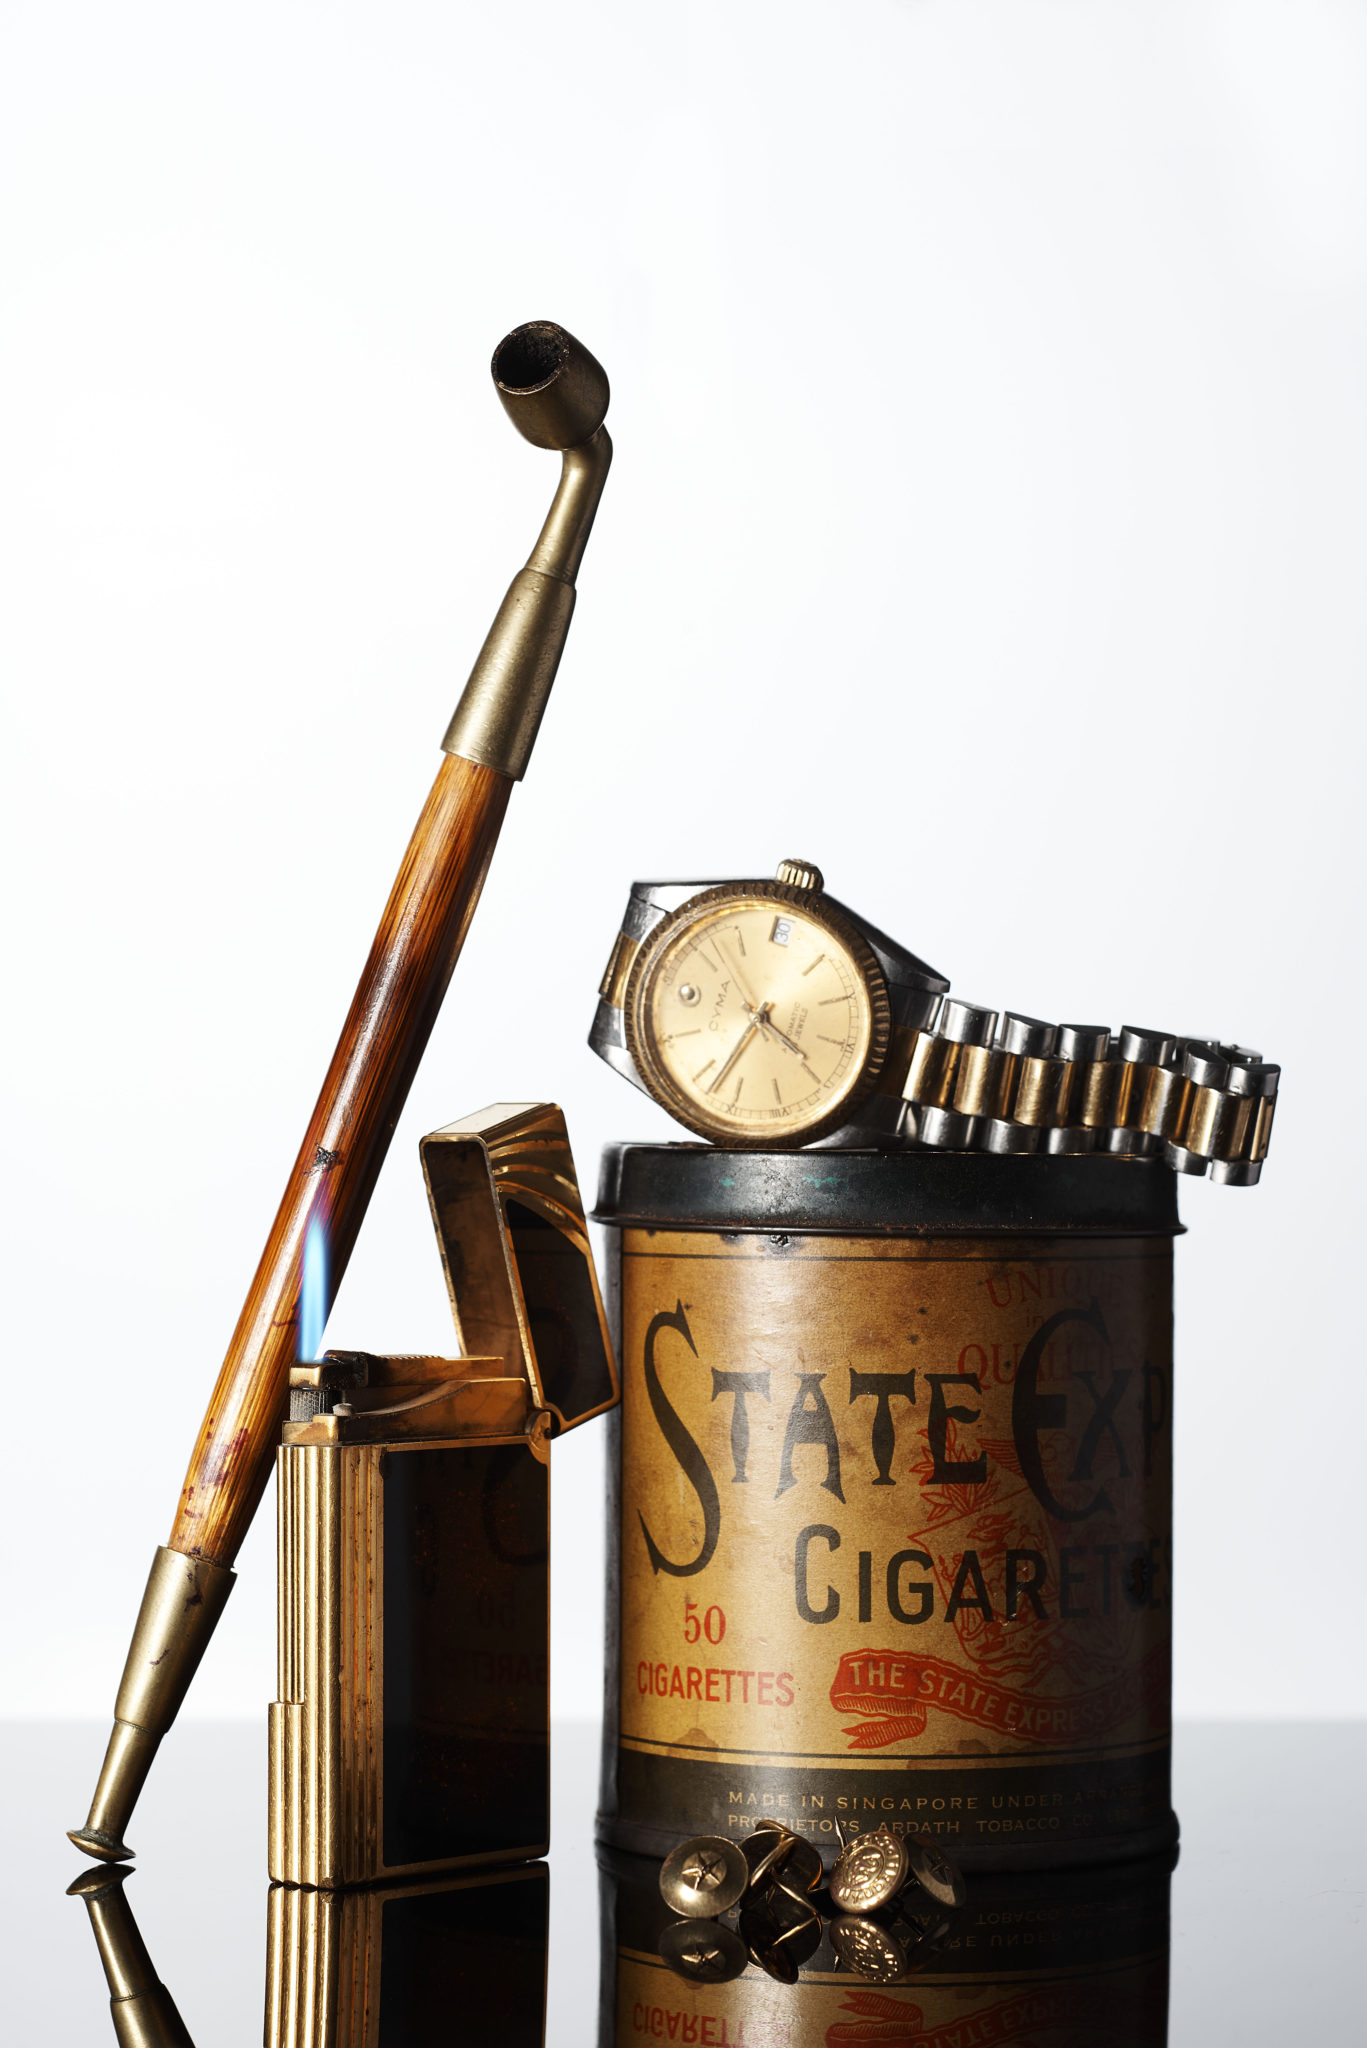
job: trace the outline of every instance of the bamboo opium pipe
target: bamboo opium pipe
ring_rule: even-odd
[[[122,1836],[161,1738],[174,1719],[233,1583],[232,1564],[270,1476],[297,1350],[301,1259],[305,1235],[314,1216],[324,1219],[333,1286],[341,1279],[397,1122],[473,916],[514,783],[525,770],[573,614],[575,578],[610,464],[607,376],[586,349],[553,323],[533,322],[510,333],[495,352],[491,369],[501,401],[520,432],[535,445],[563,453],[561,480],[535,549],[507,591],[443,741],[444,758],[405,855],[196,1440],[168,1545],[156,1554],[116,1704],[114,1729],[86,1826],[70,1836],[86,1852],[112,1862],[129,1856]]]

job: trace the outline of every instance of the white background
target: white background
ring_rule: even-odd
[[[492,344],[523,318],[561,320],[610,368],[617,459],[582,577],[579,614],[539,746],[328,1330],[334,1344],[443,1350],[450,1331],[415,1151],[420,1134],[493,1098],[544,1096],[566,1105],[585,1182],[604,1138],[670,1135],[670,1125],[586,1051],[595,985],[633,875],[762,873],[789,852],[819,860],[833,889],[990,1004],[1235,1037],[1282,1059],[1286,1076],[1269,1174],[1254,1193],[1185,1184],[1179,1265],[1177,1710],[1188,1715],[1343,1715],[1367,1708],[1361,1635],[1359,760],[1367,455],[1367,10],[1358,5],[1030,0],[638,5],[65,4],[9,2],[0,50],[0,636],[7,687],[5,1629],[4,1713],[106,1715],[153,1547],[165,1539],[195,1429],[468,664],[547,504],[557,468],[507,427],[486,377]],[[556,1710],[591,1714],[600,1693],[602,1429],[556,1447]],[[187,1713],[260,1717],[274,1686],[272,1516],[263,1511]]]

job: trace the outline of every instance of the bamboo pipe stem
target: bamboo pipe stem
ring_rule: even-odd
[[[286,1402],[289,1370],[297,1358],[300,1265],[305,1232],[315,1213],[325,1218],[333,1286],[340,1282],[387,1150],[478,901],[513,785],[506,775],[450,753],[442,762],[398,874],[211,1398],[188,1468],[168,1547],[230,1567],[268,1482]]]

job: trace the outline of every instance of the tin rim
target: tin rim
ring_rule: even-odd
[[[756,1151],[691,1143],[647,1144],[615,1142],[604,1148],[594,1221],[614,1226],[772,1235],[786,1232],[890,1237],[1023,1235],[1040,1237],[1064,1230],[1092,1236],[1172,1236],[1183,1233],[1177,1206],[1177,1178],[1161,1160],[1104,1155],[1005,1155],[907,1150]]]

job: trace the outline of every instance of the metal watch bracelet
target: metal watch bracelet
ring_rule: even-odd
[[[905,1135],[928,1147],[1009,1154],[1037,1151],[1162,1156],[1173,1170],[1243,1187],[1258,1182],[1272,1127],[1280,1070],[1247,1048],[1186,1039],[1128,1026],[1115,1037],[1104,1027],[1052,1024],[1012,1013],[997,1013],[945,995],[925,1028],[898,1034],[877,1086],[884,1094],[901,1095],[906,1105]]]

